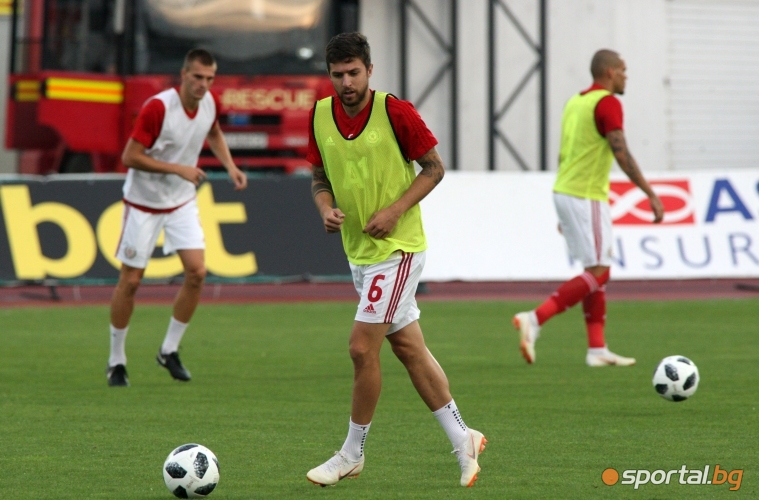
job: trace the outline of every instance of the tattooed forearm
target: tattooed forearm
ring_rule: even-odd
[[[626,153],[627,162],[627,168],[623,168],[623,170],[633,182],[637,185],[644,179],[642,174],[636,162],[628,150]]]
[[[626,150],[626,142],[623,134],[621,130],[615,130],[608,133],[606,137],[615,156],[624,153]]]
[[[331,184],[329,180],[326,175],[324,168],[314,166],[312,174],[312,186],[311,184],[312,197],[316,197],[319,193],[323,192],[327,192],[334,197],[334,195]]]
[[[312,192],[312,197],[316,197],[316,195],[322,192],[327,192],[333,196],[334,196],[331,185],[327,183],[313,183],[311,188]]]
[[[627,146],[623,131],[621,130],[615,130],[607,134],[607,139],[618,164],[625,174],[637,185],[645,181],[635,160],[632,156]]]
[[[421,167],[420,175],[430,178],[436,186],[444,178],[444,168],[442,160],[434,148],[416,161]]]

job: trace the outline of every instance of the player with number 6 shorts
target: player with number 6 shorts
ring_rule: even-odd
[[[360,297],[349,342],[349,352],[355,368],[348,435],[341,449],[324,463],[308,471],[306,479],[320,486],[333,485],[345,478],[358,476],[365,466],[364,446],[379,397],[381,384],[380,351],[386,338],[394,353],[406,368],[416,390],[446,432],[460,464],[462,486],[473,486],[479,472],[478,457],[487,442],[483,434],[467,427],[451,395],[445,373],[427,348],[418,320],[421,315],[414,298],[424,265],[427,245],[419,203],[443,179],[444,167],[435,147],[437,142],[411,104],[384,93],[370,90],[368,81],[373,69],[367,39],[359,33],[344,33],[333,38],[326,47],[327,65],[336,95],[317,102],[312,113],[308,158],[313,166],[312,193],[326,232],[341,234],[344,249],[349,262],[355,287]],[[421,173],[416,176],[413,161],[421,166]]]
[[[389,258],[381,263],[363,266],[350,264],[354,285],[360,297],[355,320],[367,323],[384,323],[390,325],[386,335],[392,334],[420,318],[420,313],[415,298],[415,294],[426,258],[426,252],[412,253],[397,251]]]

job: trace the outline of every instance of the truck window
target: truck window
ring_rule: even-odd
[[[326,69],[323,59],[323,50],[330,37],[339,32],[357,30],[357,0],[26,0],[20,2],[26,9],[19,10],[15,43],[19,56],[13,72],[50,70],[129,75],[134,74],[176,74],[187,51],[194,47],[206,48],[214,54],[219,63],[219,74],[248,75],[298,75],[323,74]],[[32,26],[39,26],[39,32]]]
[[[313,74],[325,71],[322,53],[330,34],[330,19],[332,4],[329,0],[205,0],[190,2],[183,0],[144,0],[139,3],[140,11],[136,13],[135,48],[135,73],[175,73],[189,47],[199,46],[210,50],[218,60],[220,74]]]
[[[100,73],[116,73],[116,47],[114,41],[113,28],[114,2],[110,0],[46,0],[44,6],[45,25],[42,43],[42,69],[77,71]]]

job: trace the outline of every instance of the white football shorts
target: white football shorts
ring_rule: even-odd
[[[163,254],[168,255],[178,250],[193,249],[205,249],[204,235],[199,217],[198,202],[194,199],[173,211],[166,213],[152,213],[143,211],[124,203],[122,232],[116,253],[116,258],[126,265],[142,269],[146,268],[155,248],[156,242],[162,229],[164,233]]]
[[[397,251],[386,260],[377,264],[365,265],[350,264],[354,285],[360,297],[355,320],[361,322],[377,324],[382,323],[390,324],[387,335],[392,334],[419,319],[420,315],[415,296],[426,258],[426,252],[412,253]]]
[[[612,226],[609,203],[600,201],[581,198],[554,192],[553,196],[561,230],[566,242],[571,256],[582,263],[583,267],[604,266],[612,266]]]

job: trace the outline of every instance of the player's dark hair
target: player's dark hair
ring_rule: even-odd
[[[607,69],[619,66],[620,62],[620,57],[618,53],[614,51],[606,49],[601,49],[595,53],[592,59],[590,69],[592,77],[596,79],[603,77]]]
[[[330,40],[326,47],[326,60],[328,69],[331,64],[347,61],[356,58],[361,60],[367,69],[371,65],[370,47],[366,37],[362,34],[358,32],[351,32],[349,33],[342,33],[335,36]]]
[[[197,61],[206,66],[212,66],[216,65],[216,61],[213,55],[208,51],[204,49],[200,48],[194,48],[189,51],[186,55],[184,61],[184,67],[185,69],[189,68],[193,61]]]

